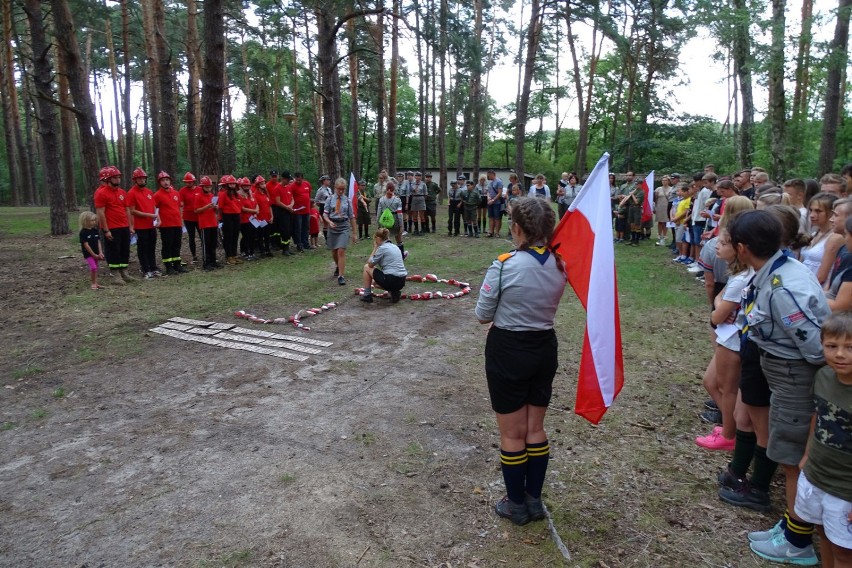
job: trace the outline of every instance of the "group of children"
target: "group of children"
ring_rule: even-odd
[[[703,276],[711,308],[710,324],[715,330],[714,352],[703,379],[712,398],[701,418],[719,424],[708,434],[695,438],[701,448],[733,452],[731,461],[718,477],[720,499],[729,504],[764,512],[770,511],[769,484],[778,466],[784,472],[786,509],[782,519],[770,529],[748,534],[750,549],[763,558],[780,563],[815,566],[819,561],[811,543],[814,531],[822,535],[822,564],[828,567],[852,567],[852,283],[852,199],[845,197],[845,183],[819,185],[809,192],[804,180],[790,179],[779,187],[755,185],[753,174],[739,172],[718,180],[712,171],[694,175],[693,185],[677,184],[669,207],[679,254],[675,261],[685,265],[696,261],[691,271]],[[663,244],[664,234],[660,230],[658,244]]]

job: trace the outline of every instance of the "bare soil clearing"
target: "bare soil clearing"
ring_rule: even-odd
[[[726,461],[695,447],[691,439],[705,430],[694,416],[704,396],[698,379],[709,354],[700,306],[690,326],[650,326],[641,332],[652,346],[624,345],[629,385],[601,426],[592,427],[571,413],[582,320],[561,321],[562,367],[547,424],[554,453],[544,497],[573,559],[565,563],[543,522],[517,529],[494,515],[491,504],[502,495],[495,426],[482,371],[485,330],[471,314],[486,260],[469,272],[474,293],[458,300],[363,304],[351,295],[351,285],[340,289],[341,306],[310,321],[310,336],[335,343],[304,363],[178,341],[146,331],[166,318],[137,312],[133,293],[157,294],[158,281],[104,291],[98,300],[116,312],[106,321],[88,308],[81,258],[68,238],[0,239],[0,327],[5,348],[0,355],[0,566],[232,566],[293,567],[416,566],[441,567],[540,566],[760,566],[744,544],[744,531],[772,524],[773,518],[731,509],[715,499],[715,473]],[[250,326],[224,309],[212,309],[203,319]],[[301,307],[269,303],[263,315],[284,316]],[[649,258],[650,270],[666,272],[665,259]],[[685,357],[671,357],[670,344],[684,344]],[[288,326],[264,326],[264,330],[301,334]],[[691,284],[672,279],[692,295]],[[577,304],[568,292],[563,303]]]

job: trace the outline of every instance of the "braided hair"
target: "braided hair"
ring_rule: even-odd
[[[556,214],[546,200],[536,197],[520,197],[512,203],[512,223],[519,226],[525,237],[525,241],[518,244],[518,250],[526,250],[534,246],[544,246],[556,257],[558,270],[562,270],[561,256],[552,248],[551,241],[556,223]]]

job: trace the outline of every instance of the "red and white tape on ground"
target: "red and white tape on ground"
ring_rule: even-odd
[[[439,279],[435,274],[426,274],[425,276],[417,275],[411,275],[406,277],[406,281],[417,282],[446,283],[460,288],[460,292],[450,293],[444,293],[440,291],[430,291],[419,293],[401,295],[401,299],[418,300],[445,299],[452,299],[461,297],[470,293],[470,284],[454,279]],[[379,298],[384,298],[389,297],[389,293],[385,291],[384,292],[374,293],[373,296]],[[355,288],[355,294],[360,296],[364,294],[365,288]]]

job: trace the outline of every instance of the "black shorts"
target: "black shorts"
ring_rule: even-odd
[[[409,208],[408,207],[409,197],[407,196],[400,196],[400,198],[402,206],[402,211],[404,212],[408,212]]]
[[[485,351],[485,367],[492,408],[496,413],[505,414],[517,411],[527,404],[546,408],[550,402],[553,381],[558,365],[557,350],[558,344],[555,332],[551,330],[535,331],[509,331],[492,326],[487,335]]]
[[[743,403],[757,407],[766,407],[770,406],[771,393],[760,363],[760,355],[757,345],[751,341],[746,341],[741,344],[740,354],[741,360],[740,382],[739,386]]]
[[[404,286],[406,281],[405,277],[393,275],[388,275],[384,273],[378,268],[373,269],[373,280],[383,289],[389,291],[400,291]]]

